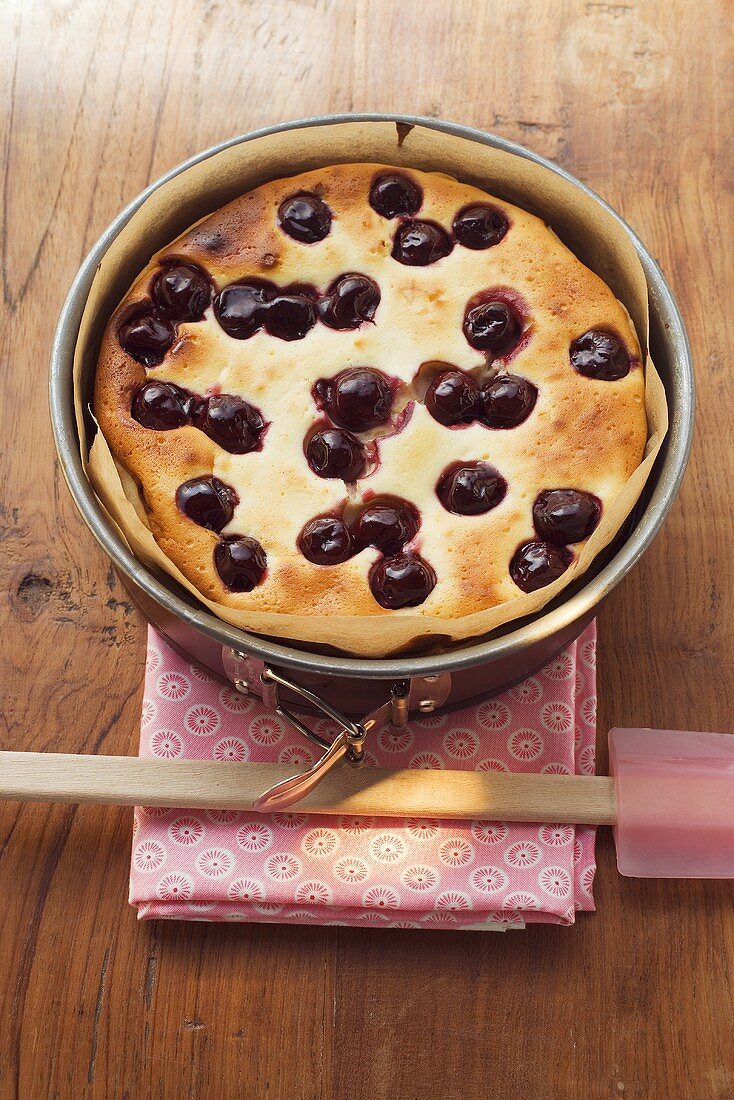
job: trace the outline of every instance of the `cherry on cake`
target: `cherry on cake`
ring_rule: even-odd
[[[94,411],[113,454],[138,485],[150,530],[165,553],[204,597],[232,609],[296,616],[415,616],[450,620],[513,602],[516,614],[548,584],[578,575],[579,554],[643,457],[647,434],[640,346],[627,311],[604,282],[581,263],[544,222],[528,212],[447,176],[372,164],[341,164],[266,183],[205,218],[153,257],[115,311],[104,333],[96,377]]]

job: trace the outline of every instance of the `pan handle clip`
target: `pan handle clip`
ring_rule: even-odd
[[[405,680],[393,685],[389,699],[360,722],[352,721],[310,690],[266,666],[260,675],[261,683],[272,690],[271,700],[276,712],[287,720],[305,737],[325,750],[324,755],[308,769],[276,784],[257,799],[253,809],[263,812],[280,811],[300,800],[314,788],[334,766],[343,761],[358,767],[364,762],[364,743],[367,733],[391,721],[398,726],[407,722],[409,687]],[[315,732],[282,703],[280,688],[287,689],[337,723],[340,728],[336,737],[330,742]]]
[[[306,796],[335,765],[343,761],[353,766],[364,764],[364,745],[367,734],[379,730],[388,724],[398,727],[406,726],[411,711],[428,714],[445,703],[451,692],[451,675],[447,672],[393,681],[388,698],[358,722],[350,719],[313,691],[266,664],[259,658],[240,650],[223,649],[222,660],[224,670],[238,692],[247,695],[254,694],[286,720],[303,736],[323,750],[323,755],[307,771],[292,776],[269,789],[254,803],[254,808],[262,812],[272,812],[284,809]],[[336,736],[330,741],[305,724],[283,701],[283,691],[290,693],[321,714],[333,720],[339,726]]]

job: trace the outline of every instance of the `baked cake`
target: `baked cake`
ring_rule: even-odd
[[[113,454],[138,485],[150,529],[161,548],[203,596],[229,609],[301,616],[428,616],[451,620],[515,600],[518,617],[537,591],[560,577],[571,581],[581,549],[642,459],[647,436],[641,351],[629,314],[604,282],[581,263],[538,217],[447,176],[372,164],[341,164],[264,184],[208,216],[155,256],[117,308],[104,333],[96,378],[95,413]]]

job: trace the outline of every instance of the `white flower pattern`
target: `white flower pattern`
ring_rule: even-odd
[[[590,726],[594,727],[596,723],[597,713],[597,701],[594,695],[583,700],[580,709],[583,720]]]
[[[593,885],[596,869],[596,865],[590,865],[583,870],[580,876],[580,883],[582,891],[590,898],[592,895]]]
[[[243,825],[236,831],[236,843],[244,851],[250,853],[257,853],[267,850],[273,842],[273,830],[262,822],[254,821]]]
[[[477,767],[477,771],[488,772],[505,773],[509,771],[508,765],[504,762],[495,758],[486,758],[479,763]]]
[[[195,858],[195,866],[201,875],[207,878],[217,879],[229,875],[235,866],[235,858],[233,853],[223,848],[213,847],[204,850]]]
[[[159,649],[155,645],[150,645],[147,647],[146,658],[146,671],[148,674],[152,674],[157,671],[161,663],[161,654]]]
[[[579,765],[582,773],[588,775],[593,775],[595,771],[595,746],[592,744],[586,746],[579,752]]]
[[[188,678],[180,672],[170,671],[166,671],[159,675],[156,682],[156,689],[159,696],[164,699],[178,701],[185,699],[189,696],[191,689],[191,684]]]
[[[384,925],[388,923],[388,918],[385,913],[380,912],[376,910],[369,910],[359,914],[356,919],[360,925]]]
[[[581,658],[585,666],[590,669],[595,669],[596,665],[596,645],[595,640],[586,640],[580,645]]]
[[[499,867],[490,865],[477,868],[470,874],[470,882],[473,888],[478,891],[484,893],[492,894],[500,892],[506,889],[509,880],[506,872]]]
[[[535,844],[529,841],[520,841],[507,848],[504,854],[504,862],[511,867],[518,869],[524,869],[533,867],[541,860],[541,849]]]
[[[323,828],[317,828],[307,832],[301,843],[301,847],[304,853],[314,859],[323,859],[333,855],[339,844],[338,834],[334,830]]]
[[[230,824],[240,819],[241,815],[238,811],[230,809],[210,809],[206,811],[207,817],[213,822],[217,824],[224,825]]]
[[[301,813],[287,813],[279,812],[273,814],[273,821],[283,829],[294,830],[302,828],[309,820],[309,816]]]
[[[221,723],[221,716],[215,708],[206,704],[196,704],[188,709],[184,716],[184,725],[188,732],[195,735],[204,737],[211,736],[219,730]]]
[[[382,833],[375,836],[369,843],[369,852],[373,859],[382,864],[391,864],[402,859],[406,850],[406,844],[397,833]]]
[[[301,745],[289,745],[280,752],[278,759],[279,763],[291,765],[296,769],[300,769],[310,767],[314,762],[314,756],[310,750]]]
[[[226,737],[218,741],[214,747],[212,755],[215,760],[237,762],[242,762],[248,760],[249,752],[246,742],[239,738],[231,737]]]
[[[512,687],[509,693],[511,698],[516,702],[522,704],[534,704],[540,701],[543,696],[542,688],[537,679],[531,677]]]
[[[250,736],[256,745],[270,747],[279,743],[283,738],[285,732],[283,724],[277,717],[268,715],[261,715],[254,718],[250,724],[249,731]]]
[[[254,704],[252,698],[241,693],[232,687],[223,687],[218,694],[218,701],[225,710],[230,713],[240,715],[247,713],[253,708]]]
[[[439,876],[435,869],[428,865],[411,865],[403,870],[400,877],[402,884],[411,890],[421,892],[433,889],[439,884]]]
[[[480,705],[477,709],[476,716],[479,723],[483,728],[494,731],[499,731],[507,728],[511,720],[511,713],[509,707],[504,703],[499,700],[494,699]]]
[[[358,817],[344,816],[339,819],[339,824],[341,829],[348,834],[357,835],[369,832],[372,828],[375,820],[371,817]]]
[[[516,891],[506,895],[502,904],[503,909],[524,911],[527,910],[539,910],[541,904],[539,898],[534,894],[528,891]]]
[[[447,723],[447,716],[440,714],[428,714],[416,719],[414,723],[418,730],[433,730],[441,728]]]
[[[155,702],[152,700],[147,698],[143,700],[141,712],[141,729],[147,728],[155,719],[157,715],[157,708]]]
[[[452,837],[442,842],[438,850],[439,861],[446,866],[451,867],[462,867],[467,865],[472,859],[474,855],[474,850],[471,844],[466,840],[461,837]]]
[[[202,839],[204,835],[204,827],[198,819],[191,816],[182,816],[173,821],[168,828],[168,837],[176,844],[188,847],[199,843]]]
[[[561,734],[565,733],[573,728],[573,713],[569,705],[563,702],[552,702],[544,705],[541,709],[540,715],[542,724],[546,730],[552,733]]]
[[[193,879],[188,875],[182,872],[172,872],[165,875],[157,882],[155,892],[157,898],[163,901],[176,902],[188,900],[192,896],[194,887]]]
[[[535,730],[527,728],[515,731],[510,737],[508,741],[509,752],[516,760],[525,762],[534,760],[543,752],[543,740]]]
[[[549,774],[564,775],[571,774],[571,770],[567,764],[558,761],[545,764],[541,769],[541,774]]]
[[[409,767],[414,769],[433,770],[441,770],[444,766],[442,759],[436,752],[427,752],[423,751],[413,756],[409,763]]]
[[[453,912],[443,909],[430,913],[423,917],[423,921],[427,924],[435,926],[456,926],[457,919]]]
[[[362,897],[362,904],[368,908],[383,909],[397,909],[400,904],[400,895],[391,887],[387,885],[375,885],[366,890]]]
[[[479,738],[474,732],[468,729],[457,728],[450,731],[444,736],[444,747],[447,754],[455,760],[466,761],[475,755],[479,746]]]
[[[425,841],[429,840],[438,835],[439,829],[439,822],[437,819],[417,818],[407,818],[404,823],[406,830],[411,837],[416,840]]]
[[[263,883],[258,880],[250,878],[241,877],[232,881],[229,885],[227,891],[228,897],[232,900],[252,902],[260,902],[264,901],[266,894]]]
[[[282,882],[288,882],[296,878],[301,874],[302,868],[301,860],[287,852],[279,852],[269,856],[264,865],[266,874],[275,881]]]
[[[471,832],[474,839],[483,844],[490,845],[502,842],[508,836],[508,828],[507,824],[503,822],[483,820],[478,820],[471,823]]]
[[[545,893],[555,898],[567,898],[571,892],[571,876],[568,870],[561,866],[550,866],[542,869],[538,876],[538,884]]]
[[[167,858],[167,850],[163,845],[154,840],[140,840],[133,851],[133,864],[136,870],[145,874],[149,874],[163,866]]]
[[[175,731],[163,728],[154,730],[150,737],[149,744],[152,755],[161,759],[175,759],[183,756],[184,748],[183,738]]]
[[[414,738],[413,734],[407,726],[399,728],[387,725],[380,732],[378,736],[378,745],[384,751],[391,754],[400,753],[407,751],[413,743]]]
[[[357,883],[365,881],[369,874],[369,868],[367,863],[361,858],[354,856],[347,856],[337,860],[333,865],[333,871],[336,878],[345,883]]]
[[[554,847],[560,847],[569,844],[574,840],[574,827],[566,824],[546,824],[540,827],[538,834],[541,843],[547,846]]]
[[[331,888],[327,883],[319,881],[310,880],[302,883],[298,886],[295,892],[295,898],[298,903],[307,903],[311,905],[329,905],[332,900],[332,892]]]
[[[454,911],[463,911],[472,909],[473,905],[470,897],[466,893],[455,890],[443,892],[436,897],[435,905],[436,909],[440,909]]]
[[[568,652],[563,652],[546,665],[543,671],[546,678],[552,681],[560,681],[571,678],[574,673],[574,662]]]

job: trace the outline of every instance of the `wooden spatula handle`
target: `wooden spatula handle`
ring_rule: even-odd
[[[355,769],[345,766],[332,772],[296,806],[299,811],[360,816],[427,817],[600,824],[614,824],[617,818],[613,779],[605,777],[367,768]],[[121,804],[194,808],[251,810],[256,799],[269,787],[293,774],[293,768],[277,764],[253,764],[206,761],[170,761],[140,758],[3,751],[0,755],[0,798],[7,800]]]

